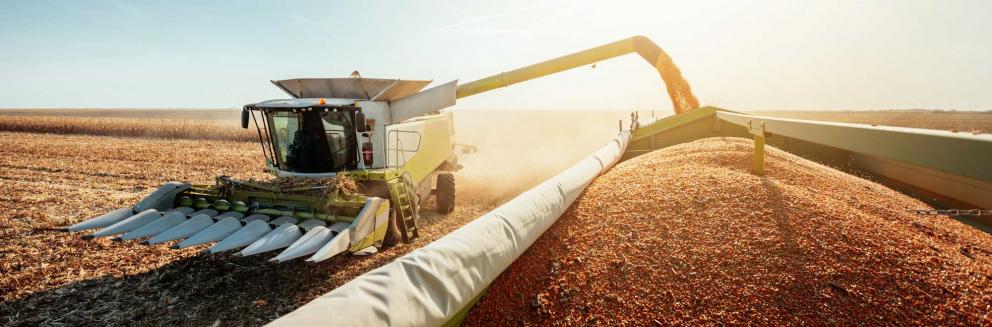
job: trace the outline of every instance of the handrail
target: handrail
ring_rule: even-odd
[[[902,127],[874,126],[859,124],[814,121],[753,115],[723,111],[716,111],[716,118],[740,126],[765,124],[765,132],[864,154],[872,155],[931,168],[961,176],[992,182],[992,136],[946,131]]]
[[[388,168],[399,167],[405,165],[407,159],[405,153],[415,153],[419,151],[423,138],[421,132],[394,129],[387,132],[385,150],[385,154],[386,156],[384,166]],[[416,148],[412,150],[408,150],[403,147],[400,135],[402,133],[415,134],[417,137],[417,144]],[[396,160],[395,165],[390,166],[389,159],[389,155],[390,151],[395,152]],[[389,143],[390,135],[395,135],[395,143],[396,147],[389,147]],[[400,153],[403,152],[403,164],[399,163]]]

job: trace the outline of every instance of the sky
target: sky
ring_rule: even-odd
[[[4,1],[0,2],[0,108],[238,108],[245,104],[286,96],[268,80],[304,77],[346,77],[356,69],[365,77],[427,79],[439,84],[456,79],[465,82],[635,35],[646,35],[667,51],[682,70],[702,104],[738,110],[992,109],[992,1],[484,1]],[[636,55],[630,55],[459,100],[460,109],[591,109],[671,111],[671,106],[657,72]]]

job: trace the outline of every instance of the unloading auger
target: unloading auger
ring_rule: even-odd
[[[431,81],[363,78],[307,78],[271,81],[293,99],[271,100],[244,106],[241,122],[244,129],[254,123],[266,161],[266,170],[277,177],[270,182],[242,181],[220,175],[213,185],[195,185],[179,182],[168,182],[136,204],[69,226],[66,231],[97,230],[83,237],[113,237],[122,241],[133,240],[148,244],[172,243],[174,249],[212,243],[206,252],[213,253],[238,250],[245,256],[282,249],[271,261],[280,262],[306,256],[310,262],[323,261],[345,251],[373,253],[378,248],[412,240],[418,236],[417,221],[421,202],[434,194],[439,212],[450,213],[455,206],[455,172],[461,167],[456,161],[452,113],[444,109],[455,105],[457,99],[635,52],[659,71],[677,114],[699,107],[685,78],[662,49],[645,37],[637,36],[459,85],[457,80],[424,90]]]

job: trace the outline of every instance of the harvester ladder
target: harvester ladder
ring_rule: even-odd
[[[391,199],[396,208],[396,212],[397,226],[400,230],[402,235],[402,241],[407,244],[413,239],[419,237],[419,234],[416,222],[416,215],[410,195],[410,190],[406,185],[402,179],[397,179],[388,183]]]

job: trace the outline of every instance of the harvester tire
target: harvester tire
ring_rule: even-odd
[[[395,245],[400,242],[402,236],[399,229],[396,219],[397,216],[396,211],[399,208],[391,208],[387,225],[387,229],[382,242],[382,247],[385,248],[391,247]]]
[[[436,197],[437,211],[442,214],[446,214],[452,212],[455,206],[455,182],[454,175],[447,172],[437,174],[436,191]]]

